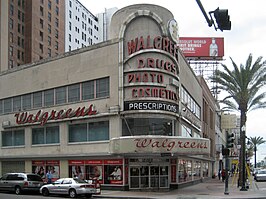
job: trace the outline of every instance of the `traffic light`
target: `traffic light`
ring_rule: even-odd
[[[217,8],[214,12],[214,16],[216,20],[216,24],[217,22],[218,27],[221,31],[226,30],[231,30],[231,25],[230,16],[228,14],[228,10],[226,9],[221,9]]]
[[[226,138],[226,148],[232,148],[234,145],[234,139],[235,141],[234,134],[233,133],[225,132],[227,133]]]

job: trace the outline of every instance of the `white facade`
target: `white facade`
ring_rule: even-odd
[[[119,9],[115,7],[113,8],[105,9],[105,12],[97,14],[98,21],[99,27],[99,42],[101,41],[105,41],[109,39],[108,37],[109,29],[111,21],[113,14]]]
[[[65,3],[65,52],[66,52],[94,44],[100,42],[99,37],[99,25],[97,17],[95,16],[85,7],[77,0],[66,0]]]

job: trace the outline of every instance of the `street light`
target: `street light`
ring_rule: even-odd
[[[245,150],[246,146],[245,147],[246,143],[246,137],[245,132],[246,134],[246,130],[245,123],[241,128],[241,153],[240,153],[242,161],[241,163],[242,167],[242,183],[240,191],[247,191],[246,184],[246,166],[245,168],[246,164],[246,148]]]

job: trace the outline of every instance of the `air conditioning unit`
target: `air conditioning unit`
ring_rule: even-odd
[[[2,125],[3,128],[11,126],[10,125],[10,121],[4,121],[3,120]]]

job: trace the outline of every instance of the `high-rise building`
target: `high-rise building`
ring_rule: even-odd
[[[66,52],[87,46],[89,46],[99,42],[99,27],[98,18],[95,16],[85,7],[77,0],[66,0],[65,3],[65,11],[66,9],[65,16],[65,52]]]
[[[5,71],[23,64],[34,62],[45,58],[54,56],[60,53],[64,52],[64,45],[65,37],[64,39],[65,5],[64,1],[54,0],[8,0],[6,1],[2,1],[0,6],[1,10],[0,14],[1,16],[0,32],[1,40],[1,55],[0,59],[1,65],[0,71]]]

